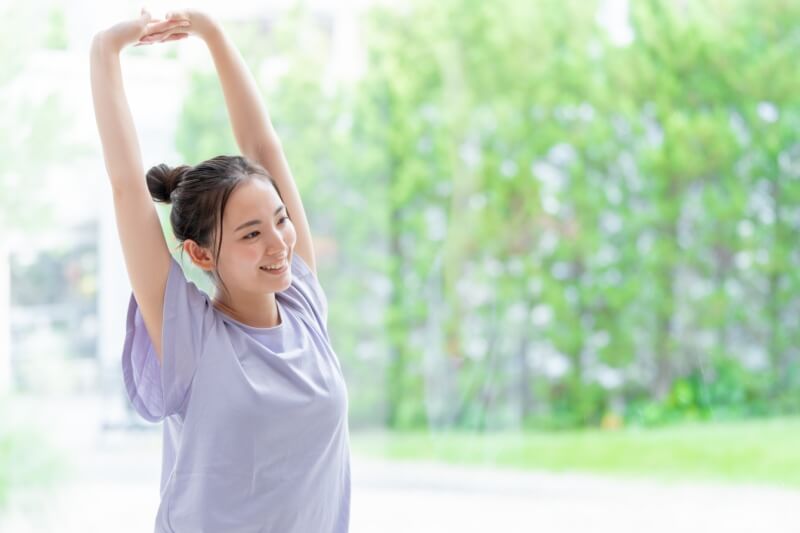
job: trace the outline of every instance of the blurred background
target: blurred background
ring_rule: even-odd
[[[330,303],[329,331],[348,383],[354,479],[351,531],[516,531],[800,531],[793,509],[800,505],[800,112],[800,2],[793,0],[468,0],[228,1],[192,3],[220,18],[256,76],[304,198],[315,240],[320,278]],[[0,70],[0,531],[152,531],[159,498],[161,425],[146,423],[133,412],[124,393],[120,362],[129,289],[91,104],[88,44],[94,32],[139,13],[138,1],[1,2]],[[193,39],[125,50],[121,56],[126,88],[146,165],[195,163],[237,151],[213,65],[203,42]],[[184,272],[207,292],[212,290],[187,259]],[[166,206],[157,206],[169,244],[175,248]],[[178,5],[149,2],[155,17]]]

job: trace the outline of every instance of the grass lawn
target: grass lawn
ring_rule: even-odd
[[[450,432],[351,432],[352,452],[368,456],[396,459],[434,460],[462,464],[490,465],[534,470],[575,471],[676,480],[708,480],[775,485],[800,489],[800,417],[730,422],[691,424],[653,429],[624,429],[615,431],[587,430],[578,431],[477,434]]]

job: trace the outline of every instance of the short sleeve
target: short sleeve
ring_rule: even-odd
[[[292,281],[290,287],[283,292],[285,296],[289,296],[297,300],[297,304],[305,311],[320,328],[327,338],[328,303],[325,293],[316,276],[299,254],[294,253],[292,257]]]
[[[162,339],[163,366],[159,361],[133,292],[130,297],[126,325],[126,333],[122,357],[123,374],[127,395],[135,410],[147,421],[157,422],[182,410],[208,335],[211,330],[215,316],[207,295],[185,277],[182,268],[172,256],[164,297]]]

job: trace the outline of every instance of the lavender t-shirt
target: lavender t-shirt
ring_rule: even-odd
[[[282,323],[272,328],[252,328],[214,308],[208,295],[186,279],[178,262],[172,258],[165,292],[162,341],[163,367],[158,361],[135,298],[131,293],[122,363],[127,394],[135,410],[150,422],[164,421],[160,504],[155,522],[155,533],[343,533],[348,530],[350,499],[350,465],[347,391],[337,356],[332,350],[327,331],[327,299],[317,279],[299,255],[292,255],[290,287],[275,294]]]

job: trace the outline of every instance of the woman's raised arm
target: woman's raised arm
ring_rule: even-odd
[[[198,10],[185,10],[167,14],[166,21],[185,21],[190,23],[189,28],[173,28],[158,32],[151,32],[142,42],[159,42],[188,31],[204,40],[212,56],[223,92],[235,139],[242,155],[262,165],[276,181],[296,230],[297,238],[295,250],[316,275],[316,265],[310,228],[299,191],[292,175],[279,138],[271,122],[269,115],[260,95],[256,82],[236,47],[219,23],[206,13]]]
[[[114,190],[136,187],[147,192],[140,149],[133,121],[124,90],[119,56],[123,48],[138,41],[141,36],[160,29],[179,27],[176,22],[153,22],[149,14],[143,10],[140,18],[118,23],[105,30],[98,32],[92,40],[90,56],[90,70],[92,94],[96,121],[102,146],[105,165]]]
[[[170,255],[153,202],[147,187],[138,140],[123,86],[119,53],[127,45],[135,42],[149,31],[174,25],[151,21],[149,14],[144,11],[138,19],[121,22],[97,34],[91,43],[90,62],[91,87],[95,113],[105,164],[111,184],[118,231],[128,274],[135,298],[139,305],[147,329],[159,359],[161,359],[161,349],[164,293],[170,266]]]
[[[212,56],[223,91],[235,138],[242,154],[264,166],[277,183],[295,228],[297,236],[295,250],[303,259],[316,276],[316,265],[311,232],[298,187],[293,177],[281,143],[260,95],[256,82],[236,47],[220,24],[212,23],[204,37],[206,43]]]

